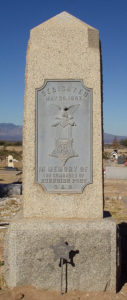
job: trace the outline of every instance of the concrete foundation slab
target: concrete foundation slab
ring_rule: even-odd
[[[116,243],[116,225],[111,218],[95,221],[73,220],[46,220],[40,218],[36,219],[22,219],[17,221],[13,221],[9,227],[5,240],[5,272],[6,282],[9,287],[14,287],[20,285],[33,285],[40,289],[60,290],[61,269],[60,264],[61,248],[63,253],[68,246],[69,249],[69,255],[68,264],[64,259],[63,272],[63,287],[67,290],[103,291],[108,290],[116,291],[116,283],[117,263],[116,258],[117,254]],[[63,247],[63,242],[66,247]]]
[[[119,167],[120,166],[114,167],[108,167],[107,165],[106,170],[105,178],[106,177],[108,179],[115,179],[126,180],[127,178],[127,168],[125,166]]]

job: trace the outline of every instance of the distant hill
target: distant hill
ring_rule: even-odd
[[[21,141],[22,139],[22,126],[13,124],[11,123],[0,123],[0,140],[15,141]],[[118,141],[118,142],[122,139],[127,139],[127,136],[117,136],[112,134],[104,133],[104,143],[106,144],[110,144],[112,143],[115,136],[116,136],[116,137]]]
[[[13,124],[11,123],[0,123],[0,140],[13,141],[21,141],[22,139],[22,126]]]
[[[104,134],[104,144],[112,144],[112,143],[114,139],[114,137],[116,137],[118,142],[123,139],[127,139],[127,136],[122,136],[116,135],[105,133]]]

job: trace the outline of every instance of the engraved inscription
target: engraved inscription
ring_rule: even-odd
[[[56,167],[58,166],[53,167],[49,166],[49,167],[44,166],[39,168],[39,173],[41,173],[42,180],[41,181],[42,184],[47,183],[51,184],[51,182],[54,186],[54,190],[55,189],[59,190],[59,184],[61,187],[61,189],[67,189],[72,190],[73,184],[77,183],[80,184],[85,184],[87,180],[86,178],[87,176],[88,167],[81,167],[77,166],[71,167]]]
[[[36,90],[36,181],[46,190],[50,192],[63,193],[81,193],[86,185],[92,183],[92,90],[84,86],[81,80],[47,80],[41,88]]]

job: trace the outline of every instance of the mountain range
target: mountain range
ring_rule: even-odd
[[[0,123],[0,140],[11,141],[22,141],[22,127],[21,125],[17,125],[10,123]],[[104,143],[107,144],[111,144],[113,141],[114,137],[116,137],[118,142],[123,139],[127,139],[127,136],[119,136],[119,135],[117,136],[112,134],[104,133]]]
[[[120,142],[120,140],[122,140],[127,139],[127,136],[122,136],[116,135],[105,133],[104,134],[104,144],[112,144],[114,139],[114,137],[116,137],[118,142]]]
[[[21,141],[22,139],[22,127],[21,125],[17,125],[10,123],[0,123],[0,140],[11,141]]]

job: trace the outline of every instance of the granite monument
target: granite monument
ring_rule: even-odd
[[[116,225],[111,218],[103,218],[103,187],[102,164],[102,107],[101,58],[99,36],[98,30],[67,13],[63,12],[31,30],[26,59],[24,123],[23,136],[23,197],[24,201],[23,216],[18,220],[13,220],[10,225],[6,236],[5,247],[5,273],[8,286],[13,287],[19,285],[33,285],[39,288],[59,290],[61,271],[65,272],[65,290],[86,290],[93,291],[98,290],[102,291],[111,290],[116,291],[117,265],[118,267],[116,239],[117,235]]]

